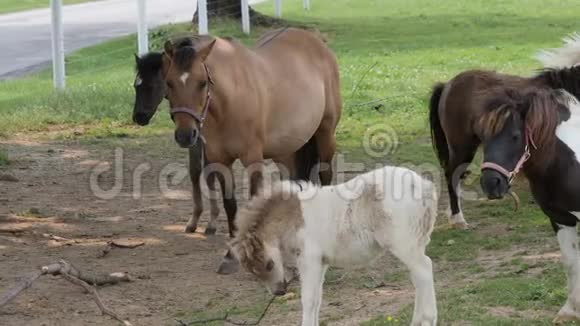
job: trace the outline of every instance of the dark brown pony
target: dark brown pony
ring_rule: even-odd
[[[557,323],[570,320],[580,320],[580,253],[576,228],[580,214],[580,104],[574,96],[560,89],[556,90],[543,87],[528,87],[530,88],[501,89],[491,92],[483,103],[481,115],[474,125],[482,136],[483,157],[482,172],[480,180],[482,189],[489,199],[500,199],[507,193],[514,174],[521,170],[527,179],[535,202],[549,219],[557,237],[561,253],[561,259],[568,278],[567,300],[553,321]]]
[[[464,176],[468,166],[472,161],[483,136],[474,126],[485,111],[485,105],[491,96],[497,94],[493,89],[509,88],[518,90],[533,87],[540,89],[564,89],[576,97],[580,99],[580,66],[563,67],[559,64],[549,64],[555,62],[569,64],[577,59],[580,63],[580,38],[566,39],[566,45],[561,49],[543,53],[542,58],[546,67],[536,75],[531,77],[523,77],[482,70],[470,70],[461,73],[445,83],[439,83],[434,87],[430,100],[430,111],[429,118],[433,145],[439,161],[445,173],[450,201],[449,216],[450,225],[464,229],[468,227],[461,210],[459,198],[460,194],[459,183]]]
[[[295,153],[306,152],[311,153],[306,175],[313,179],[312,171],[316,171],[323,185],[329,185],[333,176],[331,164],[336,149],[335,130],[341,115],[341,106],[339,72],[335,56],[318,35],[301,29],[285,28],[269,32],[258,41],[258,45],[250,48],[236,41],[217,37],[209,37],[200,44],[195,44],[191,38],[166,43],[163,59],[163,75],[168,87],[167,96],[170,103],[170,111],[176,127],[175,140],[181,147],[190,148],[201,138],[205,144],[205,159],[222,185],[233,187],[231,166],[238,158],[246,168],[250,186],[250,196],[254,196],[262,185],[264,159],[273,159],[291,179],[296,177]],[[233,271],[232,257],[229,252],[219,272],[228,273]],[[230,229],[234,227],[233,218],[228,217]],[[233,193],[233,189],[227,189],[226,196]],[[325,166],[318,170],[318,161]]]

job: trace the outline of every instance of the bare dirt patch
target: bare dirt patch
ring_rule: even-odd
[[[177,148],[169,141],[124,139],[114,143],[84,144],[73,142],[13,141],[0,144],[9,152],[12,163],[0,172],[14,176],[18,181],[0,181],[0,292],[4,291],[30,272],[41,266],[65,259],[84,271],[97,273],[128,272],[136,281],[100,288],[99,293],[104,303],[135,325],[177,325],[176,318],[188,320],[220,316],[229,310],[236,319],[253,320],[268,302],[269,296],[263,287],[244,271],[228,276],[217,275],[215,271],[225,251],[227,238],[227,224],[222,210],[217,236],[206,236],[202,233],[209,213],[206,199],[200,230],[194,234],[184,234],[183,230],[192,210],[189,177],[180,175],[187,165],[187,153]],[[369,273],[380,278],[391,272],[400,272],[401,265],[389,256],[377,262],[370,270],[352,271],[345,280],[325,286],[325,295],[320,317],[333,325],[354,325],[380,314],[392,314],[413,301],[413,289],[406,276],[398,285],[387,284],[378,288],[364,287],[364,279]],[[60,278],[47,276],[41,279],[0,311],[0,325],[115,325],[115,321],[106,316],[102,316],[90,296]],[[263,325],[296,325],[300,319],[300,298],[276,301],[263,321]],[[239,201],[242,205],[247,196],[247,184],[238,166],[236,180]],[[92,177],[104,192],[121,187],[117,194],[109,198],[98,197],[89,184]],[[102,252],[111,241],[144,244],[133,248],[114,248],[103,257]],[[122,147],[122,164],[116,161],[114,147]],[[135,180],[136,170],[149,168]],[[98,169],[105,171],[95,176]],[[294,291],[299,292],[295,283]]]

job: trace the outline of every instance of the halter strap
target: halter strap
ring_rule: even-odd
[[[198,124],[198,126],[200,133],[202,128],[208,112],[211,102],[211,94],[210,85],[213,85],[214,83],[210,73],[209,69],[205,63],[202,64],[206,73],[207,86],[207,90],[205,103],[201,114],[196,112],[193,108],[185,107],[176,107],[170,108],[170,114],[173,121],[174,119],[174,115],[177,113],[184,113],[190,115]]]
[[[510,185],[519,171],[523,168],[524,164],[528,161],[531,156],[530,145],[535,149],[538,149],[529,131],[529,127],[524,130],[525,135],[524,135],[526,142],[524,152],[518,161],[513,171],[509,171],[503,167],[496,163],[490,162],[483,162],[481,166],[481,170],[488,169],[493,170],[505,176],[508,180]]]

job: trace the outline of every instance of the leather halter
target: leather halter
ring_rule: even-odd
[[[509,171],[500,165],[496,163],[490,162],[483,162],[481,166],[481,170],[488,169],[493,170],[501,174],[507,178],[510,185],[517,174],[523,167],[524,163],[531,157],[530,144],[534,149],[538,149],[527,127],[524,132],[524,136],[526,141],[524,152],[518,161],[513,171]]]
[[[208,112],[211,102],[211,94],[210,85],[213,85],[214,83],[207,65],[203,62],[203,66],[206,73],[207,85],[206,84],[207,90],[205,103],[201,114],[197,112],[192,108],[186,107],[178,107],[170,108],[170,114],[173,121],[174,119],[174,114],[179,113],[184,113],[190,115],[198,124],[198,128],[200,132],[202,128]]]

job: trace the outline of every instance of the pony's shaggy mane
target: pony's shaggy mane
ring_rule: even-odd
[[[576,33],[573,33],[563,38],[563,47],[555,49],[540,50],[534,57],[547,68],[562,69],[560,68],[572,67],[580,64],[580,34]]]
[[[550,88],[557,89],[561,88],[566,90],[577,98],[580,98],[580,65],[572,67],[559,69],[549,68],[545,68],[539,71],[539,72],[535,79],[540,80],[550,86]]]
[[[298,193],[303,187],[303,183],[296,183],[289,181],[283,182],[278,182],[272,185],[271,191],[260,193],[252,198],[247,205],[238,212],[236,219],[237,231],[235,239],[230,242],[230,246],[242,265],[258,274],[262,272],[266,264],[264,254],[264,238],[269,235],[265,234],[265,229],[268,224],[299,217],[302,218],[301,212],[286,212],[290,210],[300,209]],[[290,221],[301,225],[303,220],[298,221]],[[278,214],[270,214],[275,210]]]

